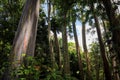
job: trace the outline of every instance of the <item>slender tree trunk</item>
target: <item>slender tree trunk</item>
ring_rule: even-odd
[[[59,42],[57,36],[57,31],[55,30],[53,30],[55,42],[55,52],[57,55],[58,61],[58,65],[60,72],[62,69],[62,65],[61,54]],[[53,7],[53,16],[55,16],[55,8],[54,3],[52,7]],[[56,27],[57,27],[57,26],[56,25]]]
[[[95,22],[96,29],[97,31],[98,39],[100,46],[100,52],[103,60],[103,64],[104,66],[103,67],[105,75],[105,77],[106,79],[104,80],[112,80],[110,69],[107,59],[105,55],[105,50],[104,43],[103,42],[101,33],[98,19],[95,13],[94,12],[94,6],[95,5],[91,4],[91,9],[93,12],[93,14]]]
[[[120,31],[120,23],[119,19],[115,16],[116,14],[115,13],[115,9],[113,8],[110,0],[102,0],[103,2],[104,7],[105,6],[106,11],[110,24],[111,28],[110,26],[110,29],[112,33],[113,49],[114,48],[116,53],[118,57],[119,63],[120,65],[120,35],[119,37]]]
[[[51,58],[52,68],[54,68],[55,60],[54,52],[53,51],[53,47],[51,39],[51,35],[50,37],[51,33],[50,34],[51,29],[51,24],[50,20],[51,10],[51,1],[49,0],[47,0],[48,4],[48,35],[49,47],[49,53]]]
[[[108,55],[110,54],[111,56],[112,52],[110,52],[111,46],[110,47],[111,43],[110,45],[111,42],[110,40],[109,39],[109,36],[107,32],[108,32],[108,29],[106,28],[104,20],[102,20],[102,23],[104,31],[105,36],[104,40],[108,42],[109,41],[110,41],[110,43],[108,45],[107,43],[109,52],[108,54],[107,49],[106,52],[106,57],[108,61],[110,60],[110,56]]]
[[[112,80],[111,75],[110,69],[109,66],[107,59],[105,55],[105,49],[102,38],[99,24],[98,20],[96,15],[94,14],[95,23],[97,31],[98,38],[100,46],[100,50],[103,61],[104,68],[104,72],[105,74],[106,80]]]
[[[63,27],[62,25],[62,46],[64,47],[62,47],[64,59],[64,66],[63,64],[64,72],[65,75],[70,75],[70,67],[69,56],[68,49],[68,45],[67,41],[68,43],[67,36],[67,32],[66,25],[66,21],[65,22]],[[66,20],[66,13],[64,15],[64,19]]]
[[[25,5],[23,11],[21,18],[19,22],[18,28],[13,42],[12,50],[10,59],[11,61],[11,65],[12,65],[10,69],[13,68],[11,69],[16,69],[23,63],[23,59],[25,56],[23,55],[30,56],[34,56],[35,43],[36,39],[37,26],[39,14],[39,0],[27,0]],[[10,80],[9,78],[8,80]]]
[[[90,61],[88,52],[86,42],[86,36],[85,29],[86,27],[84,22],[82,22],[82,39],[83,47],[84,51],[87,64],[87,80],[92,80],[91,72],[90,67]]]
[[[76,50],[78,58],[78,62],[80,73],[80,80],[84,80],[84,73],[83,68],[82,61],[80,53],[80,49],[77,35],[75,22],[74,20],[72,24],[73,24],[73,30],[75,42],[76,46]]]
[[[62,67],[61,68],[62,64],[61,59],[61,54],[59,45],[57,35],[56,31],[54,31],[54,35],[55,43],[55,49],[56,47],[55,52],[56,52],[58,56],[57,55],[58,58],[58,62],[59,67],[60,71]]]

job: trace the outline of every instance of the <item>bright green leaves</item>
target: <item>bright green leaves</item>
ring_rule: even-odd
[[[18,80],[39,80],[40,72],[41,74],[40,67],[38,64],[40,63],[38,62],[32,57],[27,57],[25,60],[29,63],[26,63],[22,64],[19,68],[13,71],[12,75],[15,76],[19,76]]]
[[[22,57],[25,57],[27,55],[24,53],[22,53]]]

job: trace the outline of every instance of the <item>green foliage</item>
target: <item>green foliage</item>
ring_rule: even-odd
[[[63,80],[79,80],[77,78],[69,76],[65,76],[65,79]]]
[[[23,6],[24,0],[13,0],[15,1],[11,0],[3,0],[1,1],[0,2],[0,80],[3,80],[3,77],[6,76],[7,70],[8,70],[9,60],[9,55],[11,51],[11,47],[13,42],[13,36],[14,38],[16,27],[17,29],[18,22],[20,18],[21,13]]]
[[[79,80],[74,77],[68,75],[64,76],[62,74],[60,71],[56,71],[54,70],[49,74],[48,74],[46,78],[43,80],[59,80],[57,79],[62,80]]]
[[[70,54],[72,54],[76,55],[76,50],[75,43],[71,42],[69,42],[68,45],[68,50]]]
[[[58,80],[63,80],[62,73],[60,71],[52,70],[54,71],[50,72],[44,80],[55,80],[60,79]]]
[[[93,43],[89,46],[91,47],[90,50],[91,48],[90,52],[91,50],[90,54],[92,66],[91,65],[92,69],[91,68],[92,72],[92,75],[94,80],[96,80],[96,73],[99,69],[99,75],[101,80],[104,78],[102,76],[104,75],[103,72],[104,74],[103,69],[103,64],[100,52],[99,44],[96,42]]]
[[[50,56],[48,48],[48,33],[47,29],[48,27],[46,24],[47,20],[46,11],[45,13],[41,7],[40,6],[40,11],[38,24],[37,35],[35,53],[34,58],[32,57],[26,57],[21,66],[12,73],[12,74],[14,77],[18,77],[18,80],[41,80],[39,79],[46,80],[75,80],[79,79],[80,80],[79,73],[78,64],[78,60],[76,52],[75,44],[71,42],[69,43],[68,44],[68,50],[70,57],[70,64],[71,76],[66,75],[65,77],[61,70],[58,70],[58,66],[57,63],[53,70],[51,67],[51,63]],[[74,21],[74,23],[77,19],[81,21],[81,22],[85,22],[89,23],[90,26],[94,27],[93,14],[90,9],[90,4],[92,3],[96,5],[94,13],[98,15],[97,16],[105,21],[105,24],[107,29],[107,31],[110,26],[110,24],[107,17],[105,9],[102,3],[101,4],[101,0],[51,0],[52,5],[54,5],[55,9],[55,15],[52,16],[50,20],[51,20],[51,27],[53,32],[58,32],[58,33],[62,31],[61,27],[66,25],[63,24],[66,23],[67,28],[67,32],[68,30],[70,35],[72,32],[71,22]],[[3,79],[6,75],[6,73],[8,69],[10,53],[12,49],[11,47],[13,42],[13,37],[14,39],[15,34],[22,11],[25,0],[0,0],[0,80],[4,80]],[[99,74],[100,80],[103,80],[104,76],[103,69],[103,65],[100,53],[100,51],[98,43],[92,43],[90,46],[90,52],[91,68],[93,80],[96,80],[96,72],[99,65]],[[87,70],[85,56],[84,54],[81,54],[81,57],[83,61],[83,64],[84,72],[87,73]],[[111,32],[107,32],[107,34],[105,34],[105,37],[111,38]],[[42,2],[44,5],[45,0],[42,0],[41,4]],[[61,43],[62,39],[60,41],[60,47],[62,47]],[[22,56],[27,56],[24,54],[22,54]],[[61,57],[63,60],[63,53]],[[66,20],[64,17],[66,14]],[[57,61],[59,59],[56,59],[56,63]],[[120,73],[120,69],[119,67],[119,71]],[[59,54],[54,54],[57,55]]]
[[[37,60],[36,62],[35,58],[31,57],[26,57],[26,59],[25,59],[27,63],[22,64],[19,68],[18,66],[18,69],[14,70],[12,74],[12,76],[17,77],[18,75],[18,80],[39,80],[40,73],[41,73],[39,69],[40,69],[40,65],[39,67]]]
[[[78,57],[77,58],[76,47],[74,42],[70,42],[68,43],[68,51],[69,51],[69,55],[70,55],[70,65],[71,67],[70,66],[71,76],[74,78],[74,77],[78,79],[80,79],[79,75],[80,76],[79,67],[78,67],[79,65],[78,65]],[[74,79],[73,79],[69,76],[70,77],[70,80],[72,79],[72,80],[74,80]],[[82,56],[83,59],[83,54],[80,55]],[[69,79],[69,78],[68,78]],[[66,80],[67,80],[67,79]],[[76,79],[75,80],[76,80]]]
[[[54,32],[52,33],[59,32],[57,33],[61,32],[61,27],[59,21],[59,19],[58,19],[54,17],[53,17],[51,21],[51,30]]]

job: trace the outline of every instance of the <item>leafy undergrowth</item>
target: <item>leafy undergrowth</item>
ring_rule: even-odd
[[[35,58],[29,57],[25,60],[30,63],[28,64],[23,64],[16,70],[14,70],[14,72],[12,74],[13,77],[17,77],[17,80],[78,80],[74,77],[68,76],[63,76],[63,73],[57,69],[52,69],[52,68],[46,65],[42,65],[38,63],[41,63],[39,61],[41,60],[36,60]],[[57,68],[57,64],[56,67]]]

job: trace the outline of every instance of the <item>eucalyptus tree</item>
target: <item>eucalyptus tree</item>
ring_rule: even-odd
[[[71,10],[72,21],[73,29],[74,38],[76,47],[76,51],[78,59],[78,62],[80,74],[80,78],[78,79],[84,80],[84,74],[82,61],[81,57],[81,53],[78,39],[76,27],[75,21],[76,23],[76,12],[73,8],[73,10]]]
[[[51,58],[52,68],[54,68],[55,60],[55,56],[53,50],[53,46],[52,41],[50,35],[51,35],[50,30],[51,32],[51,23],[50,19],[51,15],[51,0],[47,0],[48,6],[48,37],[49,49],[49,53]]]
[[[117,0],[111,0],[113,1],[109,0],[103,0],[105,1],[97,0],[99,1],[97,9],[99,9],[99,10],[98,14],[99,12],[102,16],[101,17],[105,33],[106,42],[109,50],[107,55],[110,55],[108,56],[107,56],[109,60],[110,61],[112,66],[112,70],[111,70],[114,80],[119,80],[119,72],[117,72],[119,68],[119,67],[116,66],[119,66],[119,54],[120,54],[118,50],[119,48],[118,43],[119,45],[119,40],[117,39],[120,39],[117,34],[119,34],[120,29],[119,28],[120,24],[119,19],[119,13],[117,11],[119,3],[119,1]],[[114,67],[115,65],[116,67]]]
[[[106,11],[106,13],[108,17],[110,25],[110,30],[112,33],[112,35],[113,47],[118,57],[119,63],[120,65],[120,36],[119,38],[120,30],[120,23],[119,19],[116,15],[116,11],[115,13],[116,9],[116,7],[113,7],[113,3],[112,5],[111,0],[102,0],[104,6]]]
[[[52,17],[51,22],[51,29],[53,33],[54,39],[53,41],[54,45],[53,44],[54,50],[55,60],[57,61],[59,68],[59,70],[62,70],[62,57],[61,59],[62,55],[61,57],[61,52],[59,43],[57,35],[58,34],[61,32],[61,27],[59,21],[60,21],[57,14],[56,15],[57,7],[54,3],[54,2],[51,1],[52,7],[52,11],[51,16],[52,14],[51,19]]]
[[[91,76],[91,69],[90,69],[90,58],[89,58],[89,53],[87,48],[87,43],[86,43],[86,22],[85,22],[86,20],[85,20],[85,17],[86,17],[87,20],[87,15],[86,14],[88,13],[86,12],[85,15],[83,15],[83,12],[81,14],[82,19],[81,19],[81,23],[82,23],[82,44],[83,44],[83,50],[84,50],[85,58],[86,58],[86,65],[87,65],[87,76],[86,77],[87,79],[92,80],[92,76]],[[84,17],[84,16],[86,16]]]
[[[105,47],[103,42],[101,33],[100,29],[100,25],[98,19],[98,17],[96,15],[94,4],[95,3],[91,2],[90,7],[93,14],[94,19],[97,32],[99,42],[100,46],[100,50],[103,62],[104,67],[103,65],[103,67],[105,75],[105,79],[108,80],[112,80],[110,69],[109,64],[105,55],[106,54],[105,51]]]
[[[82,44],[83,48],[86,61],[86,65],[87,69],[86,74],[86,79],[92,80],[91,71],[90,66],[90,62],[89,53],[87,49],[86,38],[86,29],[85,31],[86,27],[86,23],[89,19],[89,15],[90,11],[87,10],[87,3],[88,2],[81,0],[78,5],[79,11],[80,9],[79,14],[80,14],[78,18],[81,22],[82,26],[82,42],[83,46]]]
[[[57,0],[59,1],[54,1],[54,2],[61,14],[60,16],[62,16],[62,20],[63,18],[64,22],[62,22],[62,47],[63,45],[62,49],[64,58],[64,66],[63,64],[64,70],[64,74],[66,75],[70,75],[70,68],[69,57],[68,50],[68,46],[67,41],[68,43],[67,36],[67,15],[68,11],[71,7],[73,4],[74,2],[75,4],[76,0],[72,1],[62,0],[61,1]]]
[[[10,71],[14,69],[18,69],[21,65],[22,63],[23,65],[23,61],[26,55],[26,57],[30,56],[34,56],[35,44],[36,39],[37,25],[39,14],[39,0],[26,0],[26,1],[23,11],[22,15],[20,19],[17,31],[14,39],[12,48],[11,53],[10,59],[11,63]],[[18,77],[17,74],[16,77],[11,78],[14,79]]]
[[[120,79],[118,71],[119,73],[118,69],[119,71],[119,69],[118,65],[119,66],[117,63],[117,56],[114,52],[112,48],[112,46],[110,38],[110,32],[108,31],[108,27],[106,27],[110,25],[107,24],[108,22],[104,20],[102,20],[103,25],[104,29],[105,34],[104,32],[105,35],[105,39],[107,44],[106,43],[107,47],[106,50],[108,54],[107,54],[106,58],[107,56],[109,61],[111,64],[112,69],[111,67],[112,70],[111,71],[112,77],[113,75],[114,80],[119,80]]]
[[[84,74],[82,61],[81,57],[79,44],[77,34],[76,30],[77,32],[75,22],[71,23],[73,24],[73,30],[75,42],[76,46],[76,50],[78,58],[78,62],[80,74],[80,79],[83,80],[84,80]]]
[[[69,57],[68,50],[68,46],[67,41],[68,43],[67,36],[67,27],[66,29],[67,24],[66,26],[67,22],[66,24],[67,11],[65,9],[63,16],[64,21],[65,20],[63,25],[62,26],[62,47],[63,45],[62,49],[64,57],[64,74],[66,75],[70,75],[70,68]],[[64,6],[65,8],[65,3]],[[63,8],[63,10],[64,10],[64,9]]]
[[[89,53],[87,49],[86,38],[86,27],[85,22],[82,22],[82,42],[85,55],[87,68],[87,73],[86,78],[90,80],[92,80],[91,71],[90,66],[90,62]]]
[[[119,80],[119,75],[118,74],[120,73],[117,72],[119,68],[118,69],[119,64],[117,64],[118,62],[117,56],[114,51],[112,44],[112,38],[111,40],[112,35],[110,34],[112,34],[110,30],[109,31],[110,25],[109,20],[108,20],[105,9],[104,8],[104,7],[100,1],[99,0],[98,6],[95,7],[99,10],[97,10],[98,12],[97,11],[98,15],[100,15],[101,20],[99,18],[99,22],[100,20],[102,24],[102,26],[104,30],[104,35],[103,33],[104,37],[103,37],[106,44],[105,43],[106,48],[105,46],[106,50],[106,57],[108,60],[112,68],[111,69],[111,73],[114,80]]]
[[[61,52],[59,43],[57,35],[58,32],[58,35],[61,31],[61,27],[59,23],[59,20],[57,18],[53,17],[51,21],[51,30],[53,31],[54,35],[54,40],[55,44],[54,47],[55,45],[54,49],[55,47],[54,51],[56,54],[56,56],[58,60],[56,61],[58,61],[58,65],[60,70],[62,69],[62,57],[61,59],[62,55],[61,57]]]

